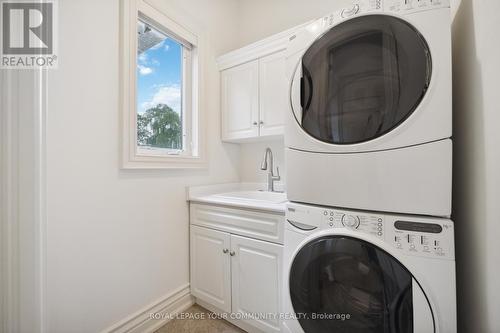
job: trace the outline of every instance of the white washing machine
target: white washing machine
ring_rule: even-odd
[[[358,333],[456,333],[456,307],[454,241],[454,227],[452,221],[447,219],[353,211],[291,203],[287,205],[284,251],[283,331],[289,333],[310,333],[335,332]]]
[[[449,0],[360,0],[354,5],[317,20],[290,37],[287,52],[287,71],[290,81],[290,110],[286,116],[286,128],[287,192],[291,201],[362,209],[449,217],[451,213],[452,129],[451,35]]]

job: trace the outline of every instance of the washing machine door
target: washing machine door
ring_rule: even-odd
[[[390,15],[373,14],[350,19],[333,27],[314,42],[305,52],[295,71],[291,87],[291,104],[296,119],[305,132],[317,139],[330,144],[346,145],[366,142],[382,136],[398,126],[413,113],[423,98],[430,83],[432,63],[428,45],[421,34],[411,25],[402,19]]]
[[[434,316],[425,293],[409,271],[397,260],[385,251],[370,243],[351,237],[331,235],[316,239],[303,246],[294,258],[289,275],[289,289],[292,305],[296,316],[305,333],[333,332],[338,333],[408,333],[412,332],[425,333],[435,332]]]

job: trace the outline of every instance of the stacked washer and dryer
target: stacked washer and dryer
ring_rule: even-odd
[[[300,333],[340,332],[359,333],[456,332],[456,307],[454,237],[454,226],[451,219],[452,146],[451,41],[449,0],[363,0],[313,22],[291,36],[287,50],[287,64],[290,83],[290,111],[287,116],[285,136],[288,204],[286,213],[283,306],[286,314],[283,326],[285,332]]]

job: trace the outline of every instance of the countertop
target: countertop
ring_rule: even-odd
[[[279,203],[262,200],[256,200],[236,197],[224,196],[226,194],[237,192],[262,191],[266,189],[266,184],[258,183],[229,183],[223,184],[187,187],[187,200],[196,203],[210,204],[234,207],[276,213],[284,215],[286,206],[286,199],[284,201]],[[283,184],[275,184],[275,187],[279,190],[284,189]],[[284,194],[285,199],[287,194]]]

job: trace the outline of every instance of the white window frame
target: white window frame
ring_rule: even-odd
[[[185,22],[181,25],[144,0],[122,0],[121,5],[120,46],[121,50],[120,77],[120,102],[122,131],[121,138],[121,167],[125,169],[173,169],[202,168],[206,167],[204,136],[202,122],[202,114],[200,110],[201,100],[201,58],[202,44],[200,36],[192,26],[189,30],[183,26],[190,25]],[[170,149],[146,149],[137,145],[137,101],[136,97],[137,87],[137,24],[138,20],[145,22],[183,45],[182,84],[182,107],[183,147],[182,151]]]

